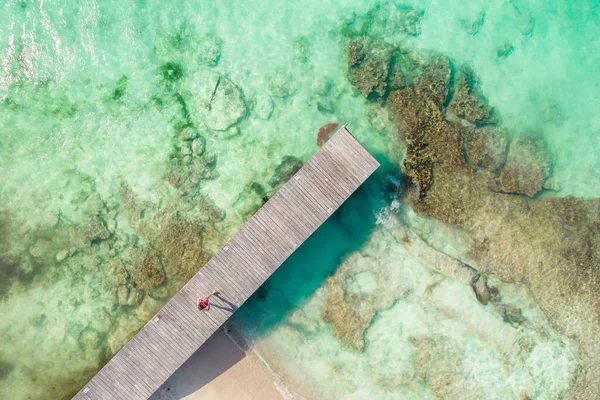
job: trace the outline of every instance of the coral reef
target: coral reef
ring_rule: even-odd
[[[416,87],[420,94],[427,97],[435,102],[439,107],[443,107],[445,105],[448,94],[451,72],[451,68],[449,60],[445,57],[439,56],[426,65],[416,84]]]
[[[198,138],[194,138],[191,144],[192,155],[198,157],[202,156],[205,154],[206,146],[206,140],[202,137],[196,137]]]
[[[176,135],[168,169],[166,173],[165,178],[174,188],[178,189],[180,194],[184,195],[196,192],[199,184],[202,180],[213,179],[217,176],[214,170],[216,163],[215,157],[211,154],[206,154],[206,140],[197,130],[190,126],[186,126]]]
[[[509,141],[504,132],[494,128],[484,127],[486,128],[465,129],[465,149],[468,160],[472,166],[477,167],[486,168],[496,173],[503,167],[506,161]]]
[[[402,284],[380,266],[385,265],[379,262],[379,255],[354,253],[347,258],[337,270],[335,274],[327,279],[326,289],[327,293],[327,299],[321,313],[321,318],[332,326],[334,333],[346,346],[357,351],[363,351],[365,347],[365,332],[372,322],[377,312],[390,307],[398,297],[401,297],[406,290]],[[387,290],[375,290],[385,286]],[[378,235],[388,235],[380,231]],[[393,254],[391,250],[385,256]]]
[[[203,226],[197,223],[185,221],[173,221],[166,226],[150,238],[151,242],[161,251],[162,256],[165,261],[165,269],[170,276],[177,275],[189,275],[189,271],[182,270],[184,258],[190,260],[186,253],[193,250],[202,251],[202,235],[204,230]],[[203,266],[198,264],[194,273]],[[186,264],[188,270],[190,266]]]
[[[90,219],[88,223],[84,229],[84,233],[85,237],[88,242],[92,243],[107,239],[110,237],[110,233],[106,227],[104,221],[97,216],[95,216]]]
[[[348,57],[349,79],[365,97],[380,97],[385,95],[391,60],[391,51],[389,47],[384,44],[377,42],[373,43],[367,38],[363,38],[352,41],[348,47]]]
[[[433,337],[410,338],[410,342],[418,349],[418,353],[415,359],[415,369],[419,378],[425,382],[436,398],[455,398],[464,397],[464,394],[469,392],[462,384],[464,381],[464,372],[461,367],[464,355],[464,350],[457,341],[441,335],[437,335]]]
[[[365,303],[360,297],[355,295],[347,295],[344,290],[342,283],[336,281],[332,278],[328,278],[327,285],[327,302],[321,314],[321,318],[326,322],[332,324],[335,334],[348,346],[358,351],[362,351],[364,347],[364,331],[368,328],[375,313],[374,310],[367,315],[360,309],[360,305]]]
[[[550,344],[558,356],[541,362],[555,361],[558,369],[577,352],[574,342],[553,330],[522,284],[508,284],[482,274],[471,267],[435,249],[414,234],[418,226],[446,242],[443,224],[431,225],[427,217],[409,221],[409,207],[403,206],[382,210],[386,226],[375,229],[368,243],[347,258],[329,279],[324,287],[326,298],[320,316],[331,328],[334,335],[359,358],[369,360],[394,360],[394,371],[384,370],[386,381],[384,387],[396,394],[403,389],[416,394],[423,386],[436,397],[477,399],[494,397],[489,393],[505,393],[504,398],[516,393],[534,393],[545,384],[546,375],[553,367],[539,374],[534,383],[529,381],[532,365],[538,365],[539,359],[533,348],[540,349]],[[482,369],[497,383],[491,388],[476,377]],[[562,391],[568,386],[568,378],[552,382]],[[567,365],[566,373],[575,373],[576,362]],[[518,376],[524,377],[529,384],[522,384]],[[354,366],[349,366],[349,376],[353,375]],[[382,386],[381,379],[376,379],[378,389]],[[553,394],[560,393],[554,388],[547,391]],[[347,359],[349,353],[338,351]],[[294,315],[294,322],[301,320]]]
[[[117,287],[130,283],[130,279],[127,270],[120,259],[116,258],[103,265],[108,281],[112,286]]]
[[[177,133],[177,137],[182,141],[194,140],[194,139],[198,137],[199,133],[194,127],[190,126],[185,126]],[[181,146],[185,146],[185,143],[182,143]]]
[[[198,272],[210,259],[212,257],[212,253],[208,251],[201,248],[193,248],[191,245],[183,254],[181,260],[181,266],[178,274],[183,277],[186,281],[192,278],[194,274]]]
[[[497,123],[497,119],[493,108],[487,102],[480,89],[474,73],[471,69],[464,67],[458,73],[456,85],[456,90],[452,100],[449,105],[449,109],[458,116],[465,119],[470,122],[477,125]]]
[[[525,194],[532,197],[542,190],[544,185],[550,174],[551,160],[545,143],[542,138],[517,137],[510,145],[505,165],[500,173],[499,178],[500,191],[508,193],[518,193]]]
[[[472,255],[481,273],[494,275],[505,282],[523,282],[552,325],[564,334],[578,341],[580,348],[579,360],[582,366],[567,397],[596,398],[600,396],[600,389],[594,382],[600,381],[600,347],[595,334],[600,328],[599,310],[597,299],[600,293],[600,199],[583,200],[572,197],[534,199],[520,195],[500,193],[496,190],[533,196],[541,190],[550,172],[551,163],[543,142],[520,136],[511,143],[503,163],[505,142],[491,130],[474,130],[450,121],[452,113],[474,124],[496,123],[495,114],[476,84],[471,71],[463,68],[459,73],[453,97],[448,106],[449,116],[439,107],[437,98],[425,90],[419,90],[419,78],[413,87],[391,91],[387,105],[400,137],[408,144],[404,165],[405,173],[413,184],[412,189],[400,193],[419,215],[428,216],[463,229],[477,244]],[[518,324],[521,319],[518,310],[505,308],[502,312],[506,321]],[[494,176],[502,164],[498,177],[498,186],[490,184],[490,172]],[[466,159],[479,168],[473,170]]]
[[[144,257],[138,268],[138,270],[134,276],[133,280],[137,287],[141,288],[146,291],[150,291],[152,287],[156,287],[162,285],[166,278],[164,273],[161,259],[159,254],[155,251],[149,251]]]
[[[120,190],[120,197],[129,222],[136,231],[147,240],[152,249],[147,251],[144,256],[134,253],[130,253],[132,264],[137,265],[137,269],[133,273],[135,284],[148,292],[153,288],[161,285],[168,279],[179,277],[181,284],[193,276],[211,257],[215,248],[220,246],[223,239],[213,224],[223,219],[225,215],[219,210],[206,198],[196,195],[185,203],[176,203],[170,207],[165,209],[143,200],[127,185],[123,185]],[[186,214],[190,208],[194,210],[194,219],[183,219],[181,216]]]
[[[433,182],[433,166],[437,163],[442,163],[450,167],[458,166],[465,161],[460,147],[463,128],[458,124],[445,120],[441,107],[448,92],[441,87],[449,83],[449,62],[440,58],[435,58],[430,65],[425,67],[423,73],[417,80],[415,86],[391,92],[388,99],[388,106],[392,113],[392,119],[403,133],[407,148],[403,166],[405,174],[417,188],[419,196],[424,196]],[[435,157],[439,148],[455,149],[454,153],[448,151],[444,158]]]

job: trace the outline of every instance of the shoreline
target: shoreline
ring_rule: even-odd
[[[243,400],[259,399],[264,400],[286,400],[276,382],[276,378],[270,373],[261,362],[246,351],[221,328],[199,349],[151,396],[149,400],[174,400],[178,399],[199,400],[215,400],[227,398]]]

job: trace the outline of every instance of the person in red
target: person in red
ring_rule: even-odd
[[[198,298],[197,305],[198,310],[203,311],[209,311],[210,307],[209,298],[218,293],[216,292],[212,292],[210,295],[205,298]]]

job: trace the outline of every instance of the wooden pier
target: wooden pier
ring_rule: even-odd
[[[379,164],[352,136],[344,126],[251,218],[242,227],[233,237],[99,372],[73,399],[95,399],[116,400],[147,399],[211,336],[321,224],[378,168]],[[217,289],[221,295],[211,298],[210,312],[199,312],[196,307],[197,296],[208,294]]]

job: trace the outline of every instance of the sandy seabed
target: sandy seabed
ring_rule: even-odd
[[[243,351],[220,329],[169,378],[149,400],[174,400],[178,399],[201,400],[233,399],[246,400],[254,399],[273,400],[280,400],[284,398],[277,388],[274,377],[267,371],[261,361]]]

